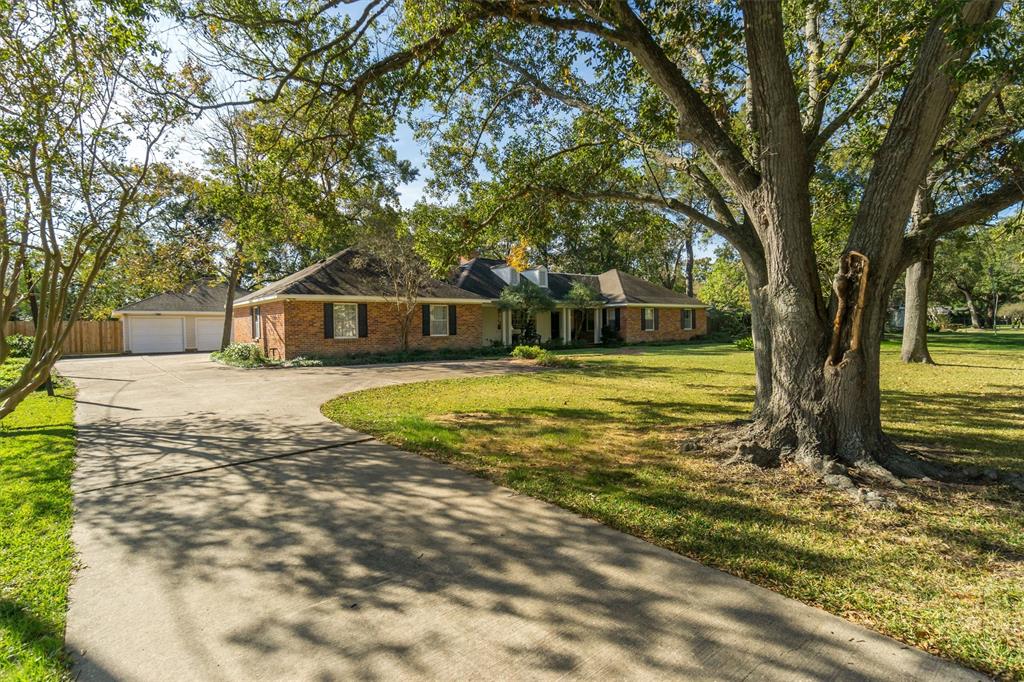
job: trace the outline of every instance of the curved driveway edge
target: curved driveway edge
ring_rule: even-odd
[[[319,413],[320,404],[339,393],[394,383],[507,372],[516,366],[499,360],[356,367],[242,371],[216,365],[199,355],[63,360],[59,369],[79,385],[77,414],[79,442],[73,537],[82,565],[71,590],[67,637],[79,680],[582,679],[779,679],[976,680],[984,677],[825,613],[537,500],[514,493],[439,463],[387,446],[330,422]]]

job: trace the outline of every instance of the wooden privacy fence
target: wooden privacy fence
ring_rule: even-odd
[[[80,320],[71,324],[71,328],[63,346],[62,351],[65,356],[124,353],[122,327],[121,320],[85,321]],[[34,335],[34,324],[30,321],[9,321],[4,326],[3,331],[4,335],[19,334],[30,336]]]

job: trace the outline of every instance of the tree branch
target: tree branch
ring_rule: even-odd
[[[922,43],[914,71],[893,114],[885,137],[875,156],[875,160],[848,242],[848,247],[864,254],[872,260],[872,273],[885,279],[893,274],[900,255],[895,248],[909,218],[914,197],[928,172],[936,143],[958,93],[953,73],[956,66],[970,56],[972,46],[953,46],[948,34],[952,29],[953,19],[944,13],[933,20]],[[960,11],[960,19],[966,27],[977,27],[992,19],[1001,4],[1000,0],[969,0]]]
[[[820,132],[810,129],[806,132],[808,148],[808,157],[812,163],[826,142],[856,114],[868,101],[884,80],[899,64],[905,54],[901,50],[891,57],[867,82],[856,96],[846,108],[835,116]]]
[[[931,215],[921,221],[918,227],[904,238],[901,250],[901,270],[918,259],[934,241],[958,229],[983,222],[1011,207],[1024,202],[1024,175],[1020,175],[1006,181],[995,190],[941,213]]]
[[[549,194],[577,201],[591,201],[599,199],[611,200],[664,209],[677,213],[704,226],[723,237],[742,253],[749,254],[763,259],[763,249],[753,230],[745,225],[729,225],[716,220],[689,204],[675,198],[656,193],[610,189],[604,189],[582,192],[562,187],[548,187],[532,187],[532,191]]]
[[[922,231],[931,239],[937,239],[957,229],[984,221],[1015,205],[1024,201],[1024,176],[1019,176],[1006,182],[991,192],[980,196],[957,207],[935,215],[922,223]]]
[[[745,198],[760,185],[760,175],[728,132],[720,126],[713,112],[674,62],[668,57],[626,0],[615,0],[608,5],[628,38],[625,46],[662,92],[680,116],[678,131],[681,141],[693,143],[705,153],[725,180],[739,197]]]

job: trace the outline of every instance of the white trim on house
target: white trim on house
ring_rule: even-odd
[[[363,303],[372,302],[395,303],[395,297],[359,295],[303,295],[293,294],[287,295],[276,294],[234,303],[235,307],[244,307],[277,301],[311,301],[349,303]],[[417,304],[439,304],[456,305],[467,304],[471,305],[493,303],[490,299],[435,298],[423,297],[416,299]]]
[[[681,303],[677,304],[629,302],[627,303],[607,303],[602,307],[609,308],[640,307],[657,308],[670,308],[681,309],[679,308],[704,309],[711,307],[706,304],[701,304]]]
[[[111,315],[112,317],[136,315],[143,316],[159,316],[163,315],[170,316],[180,316],[184,315],[199,316],[213,316],[224,317],[225,311],[193,311],[189,310],[169,311],[154,311],[132,310],[114,310]]]

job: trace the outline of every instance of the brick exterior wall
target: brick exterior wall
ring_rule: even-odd
[[[240,343],[257,343],[268,357],[280,359],[284,357],[286,332],[285,302],[278,301],[260,304],[260,335],[258,339],[253,340],[251,325],[251,307],[234,307],[233,314],[234,341]]]
[[[659,322],[658,329],[651,331],[644,331],[641,324],[643,306],[627,306],[621,309],[621,319],[620,334],[624,342],[631,343],[681,341],[707,334],[707,309],[699,308],[694,309],[694,330],[681,330],[679,308],[658,308]]]
[[[323,301],[286,301],[261,305],[261,319],[262,335],[259,343],[270,358],[291,359],[301,356],[337,356],[355,353],[380,353],[401,350],[399,308],[391,302],[367,302],[367,337],[348,339],[336,339],[324,338],[324,318]],[[413,315],[408,338],[410,350],[462,349],[480,347],[483,343],[482,305],[456,305],[456,336],[423,336],[420,307]],[[249,306],[234,310],[234,327],[236,342],[252,342]]]
[[[250,308],[236,305],[233,309],[233,340],[237,343],[252,343],[250,317]]]

